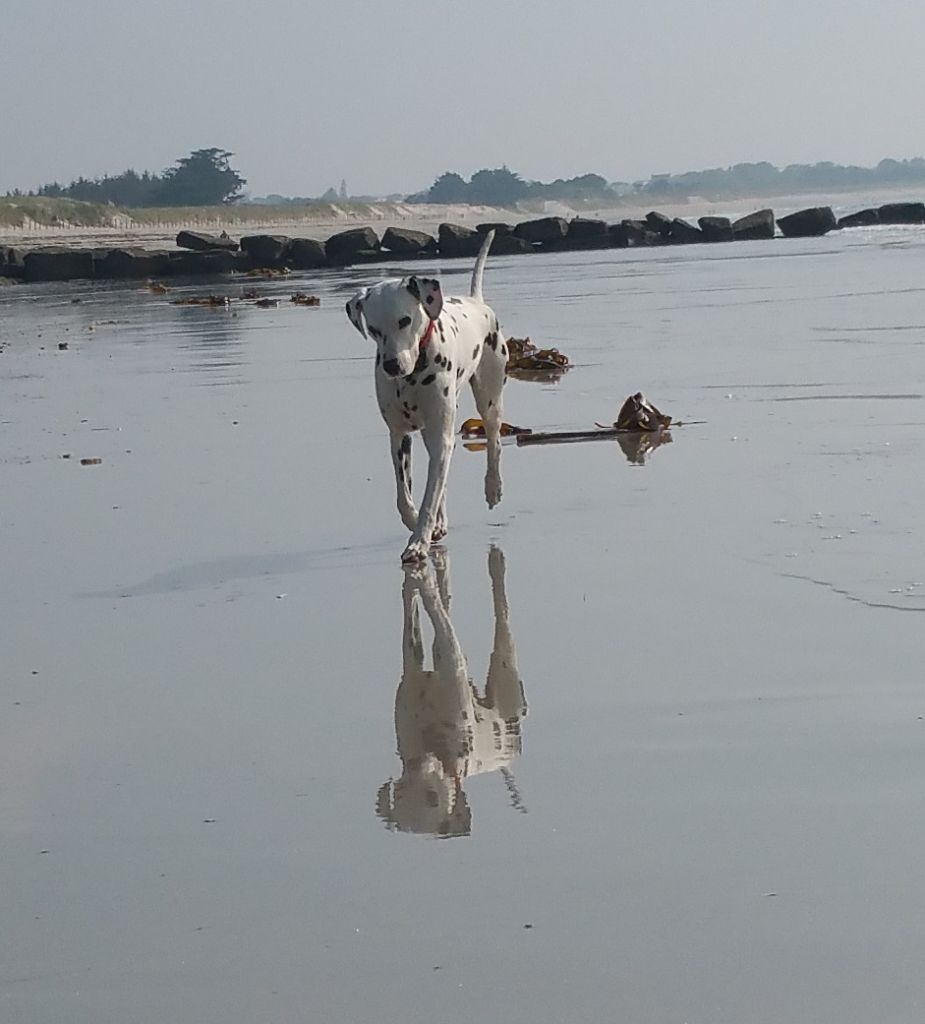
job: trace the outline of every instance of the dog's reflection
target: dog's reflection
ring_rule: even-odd
[[[402,831],[446,837],[468,835],[471,831],[471,813],[463,784],[467,776],[499,770],[516,810],[525,811],[509,766],[521,750],[521,721],[527,710],[508,621],[508,607],[505,590],[505,559],[501,550],[492,546],[487,559],[494,614],[494,638],[484,696],[479,695],[469,677],[467,664],[449,617],[448,566],[445,553],[433,550],[432,562],[404,569],[403,594],[402,676],[395,700],[395,723],[398,753],[402,763],[401,776],[384,784],[378,792],[377,813],[387,826]],[[425,669],[420,617],[421,602],[433,628],[433,669]]]

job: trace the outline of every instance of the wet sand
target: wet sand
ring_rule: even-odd
[[[446,562],[409,577],[398,563],[405,536],[395,512],[386,440],[372,395],[372,350],[345,321],[342,302],[374,267],[267,283],[265,293],[317,292],[322,307],[191,309],[128,285],[25,285],[0,291],[0,541],[3,553],[0,754],[1,1019],[17,1024],[447,1021],[903,1022],[920,1020],[925,799],[925,474],[925,230],[877,228],[816,240],[492,259],[485,288],[508,333],[559,346],[578,365],[556,385],[508,383],[506,419],[542,429],[576,429],[612,419],[625,395],[639,389],[686,425],[640,467],[609,443],[504,450],[505,500],[491,513],[481,504],[483,455],[457,448],[451,472]],[[467,288],[470,261],[437,262],[449,292]],[[496,726],[467,752],[464,712]],[[466,693],[448,652],[465,657],[477,694]],[[435,625],[441,664],[424,682]],[[461,778],[426,760],[432,746]]]

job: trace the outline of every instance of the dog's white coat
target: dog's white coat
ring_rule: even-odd
[[[415,276],[383,281],[358,292],[346,305],[348,317],[364,337],[371,336],[377,343],[375,385],[379,408],[389,430],[390,445],[396,481],[398,512],[412,535],[401,559],[407,563],[425,558],[431,543],[447,534],[445,491],[455,439],[456,414],[460,390],[469,383],[486,430],[487,464],[484,495],[490,508],[501,499],[500,452],[501,399],[508,351],[494,312],[481,298],[482,273],[494,233],[490,231],[476,261],[469,297],[444,296],[438,280]],[[429,456],[427,481],[419,512],[415,509],[411,488],[411,433],[420,431]],[[424,349],[420,345],[432,321],[434,327]]]

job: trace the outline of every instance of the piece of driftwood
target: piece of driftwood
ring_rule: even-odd
[[[535,432],[528,434],[517,434],[517,446],[582,442],[592,440],[614,439],[622,435],[639,432],[615,427],[602,427],[589,430],[559,431],[549,432]]]
[[[616,440],[627,461],[634,465],[644,465],[647,457],[656,449],[673,441],[671,432],[664,428],[646,431],[635,429],[612,427],[601,427],[593,430],[535,433],[526,435],[517,435],[516,442],[518,446],[568,443],[601,440]]]

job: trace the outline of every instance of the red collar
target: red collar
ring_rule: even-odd
[[[420,340],[419,346],[422,351],[427,345],[431,339],[436,325],[436,320],[432,319],[431,318],[425,331]]]

